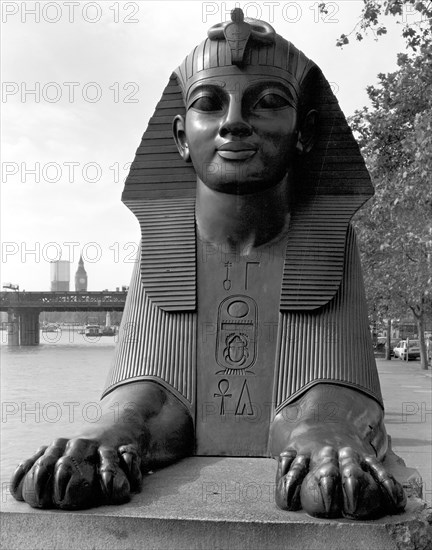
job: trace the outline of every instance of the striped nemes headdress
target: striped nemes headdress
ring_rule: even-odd
[[[298,98],[302,80],[314,64],[300,51],[276,33],[271,25],[265,22],[249,19],[244,21],[242,9],[237,8],[232,11],[232,21],[216,25],[208,30],[208,38],[200,44],[189,54],[175,71],[186,102],[191,88],[196,82],[217,77],[223,67],[223,74],[239,74],[244,67],[248,67],[248,74],[266,75],[283,79],[292,90],[294,98]]]
[[[172,74],[141,141],[125,184],[122,200],[137,215],[142,231],[142,276],[148,292],[154,302],[167,311],[188,311],[196,309],[194,209],[196,174],[192,164],[187,164],[181,159],[172,136],[172,119],[178,114],[185,116],[185,101],[192,86],[199,80],[216,77],[222,67],[224,74],[239,74],[246,65],[249,73],[283,78],[297,96],[300,117],[311,109],[318,111],[318,126],[315,144],[311,152],[298,157],[294,168],[295,180],[295,205],[292,210],[290,233],[281,299],[281,310],[314,310],[327,303],[339,288],[343,269],[347,228],[352,215],[374,194],[370,178],[356,142],[329,84],[318,67],[292,44],[277,34],[268,23],[244,18],[241,10],[237,7],[232,13],[232,22],[217,24],[209,30],[207,38],[192,51]],[[174,269],[181,244],[184,240],[184,263],[182,268]],[[187,284],[179,285],[180,276],[171,281],[171,273],[185,274]],[[159,256],[164,256],[164,262],[159,262]],[[148,265],[155,265],[153,272]]]

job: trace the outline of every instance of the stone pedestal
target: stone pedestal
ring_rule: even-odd
[[[142,493],[123,506],[102,507],[80,512],[48,511],[33,510],[26,504],[15,502],[10,495],[3,502],[1,517],[1,547],[10,550],[49,550],[156,549],[195,550],[199,549],[340,550],[400,550],[425,550],[432,547],[432,539],[428,530],[426,505],[417,497],[410,496],[405,513],[367,522],[356,522],[349,520],[325,520],[312,518],[302,512],[286,513],[275,507],[273,495],[276,462],[270,459],[240,458],[190,458],[158,472],[146,476]]]

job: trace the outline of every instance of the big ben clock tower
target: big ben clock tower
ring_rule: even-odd
[[[81,254],[80,259],[78,264],[78,268],[75,275],[75,291],[87,291],[87,284],[88,280],[86,270],[85,272],[83,260]]]

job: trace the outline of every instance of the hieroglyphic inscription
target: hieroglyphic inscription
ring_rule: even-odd
[[[225,415],[225,399],[227,398],[231,398],[233,394],[228,394],[229,386],[229,382],[227,379],[223,379],[221,380],[220,380],[218,385],[219,393],[214,393],[214,397],[217,397],[221,399],[220,408],[220,415]]]
[[[228,393],[230,390],[230,382],[224,378],[218,382],[218,391],[213,394],[214,397],[220,399],[219,415],[222,416],[234,412],[235,416],[240,416],[244,415],[253,416],[254,412],[249,388],[246,379],[244,382],[239,393],[237,390],[236,394]],[[228,398],[232,398],[236,401],[235,412],[229,408],[226,401]]]
[[[249,272],[251,267],[259,267],[261,262],[255,261],[251,262],[246,262],[245,271],[245,276],[244,287],[246,291],[248,289],[249,279]]]
[[[226,262],[224,265],[226,269],[226,274],[225,279],[223,282],[223,288],[227,291],[229,291],[231,287],[232,283],[230,279],[230,268],[232,267],[232,263],[230,262]]]
[[[225,299],[219,306],[217,324],[216,362],[225,369],[215,374],[244,374],[246,370],[252,366],[256,359],[257,319],[258,315],[257,306],[254,300],[248,296],[236,295]]]
[[[273,375],[276,352],[276,339],[271,330],[278,327],[280,294],[285,248],[285,243],[281,241],[276,248],[261,248],[248,251],[211,246],[205,242],[197,257],[198,302],[197,377],[197,454],[208,455],[226,454],[248,456],[266,456],[273,389]]]
[[[247,385],[247,381],[245,379],[236,408],[235,415],[243,415],[245,414],[251,416],[254,414],[249,389]]]

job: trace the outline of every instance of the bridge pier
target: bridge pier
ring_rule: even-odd
[[[15,308],[8,309],[7,336],[8,346],[23,346],[36,345],[40,343],[39,310],[31,309],[17,311]]]
[[[20,339],[20,345],[25,346],[38,345],[40,341],[39,310],[30,309],[32,310],[22,310],[19,317],[20,325],[19,331]]]
[[[19,335],[19,316],[15,309],[8,309],[7,333],[7,340],[8,346],[18,346],[20,342]]]

